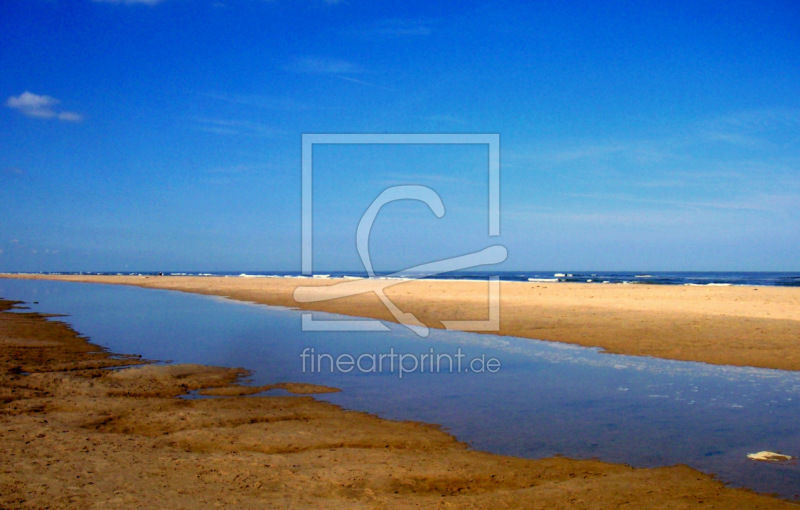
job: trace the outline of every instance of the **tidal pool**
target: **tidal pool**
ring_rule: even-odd
[[[684,464],[715,475],[726,483],[797,500],[800,489],[800,468],[796,461],[775,464],[747,460],[747,454],[766,449],[800,457],[800,373],[605,354],[594,349],[502,336],[434,330],[424,339],[402,327],[389,323],[390,332],[302,332],[301,312],[178,292],[108,285],[1,279],[0,297],[24,301],[34,311],[67,315],[59,319],[112,352],[137,354],[155,360],[245,367],[253,372],[250,383],[305,382],[339,387],[343,392],[316,396],[347,408],[370,412],[386,418],[436,423],[476,449],[531,458],[559,455],[575,458],[594,458],[642,467]]]

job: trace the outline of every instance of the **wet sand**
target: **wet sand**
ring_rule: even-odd
[[[373,507],[445,507],[610,508],[628,505],[634,508],[682,508],[699,506],[721,508],[797,508],[787,502],[743,490],[727,488],[710,477],[684,466],[641,469],[589,460],[550,459],[527,460],[472,451],[433,425],[382,420],[365,413],[346,411],[308,396],[236,396],[196,399],[178,398],[190,391],[221,395],[247,394],[252,390],[236,385],[244,370],[196,365],[152,365],[134,356],[111,355],[79,336],[63,323],[46,320],[36,313],[6,313],[12,303],[0,301],[0,440],[0,507],[50,508],[153,507],[194,508],[212,506],[247,508],[282,507],[352,508]],[[280,389],[298,393],[332,391],[336,389],[285,383]]]
[[[611,353],[649,356],[686,361],[792,370],[800,370],[800,288],[733,286],[729,287],[513,282],[501,282],[500,334],[604,348]],[[354,296],[312,303],[298,303],[294,297],[295,288],[312,285],[321,295],[332,290],[326,287],[343,283],[368,291],[381,281],[283,278],[98,276],[48,276],[34,275],[28,278],[132,285],[230,297],[239,300],[394,321],[393,317],[374,293],[368,292]],[[386,295],[404,312],[411,312],[430,327],[442,327],[441,320],[484,320],[488,318],[487,284],[483,281],[408,281],[386,288]]]

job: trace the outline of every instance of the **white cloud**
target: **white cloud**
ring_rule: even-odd
[[[45,95],[39,95],[26,91],[18,96],[12,96],[7,99],[6,104],[10,108],[19,110],[24,114],[28,116],[42,118],[50,118],[56,115],[52,107],[60,102],[56,99]]]
[[[39,95],[26,91],[17,96],[11,96],[6,101],[6,106],[16,110],[28,117],[45,119],[56,118],[59,120],[69,122],[79,122],[83,119],[80,114],[68,111],[57,111],[56,107],[61,101],[48,95]]]

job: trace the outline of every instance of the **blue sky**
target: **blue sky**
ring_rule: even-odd
[[[473,146],[321,146],[314,153],[314,262],[316,270],[361,270],[354,235],[360,216],[385,187],[421,183],[439,192],[448,212],[439,220],[420,202],[391,203],[380,213],[371,238],[372,262],[380,270],[400,269],[502,243],[509,251],[502,269],[733,270],[797,270],[800,253],[800,7],[796,2],[384,2],[301,0],[4,0],[0,5],[0,271],[299,270],[301,261],[301,137],[303,133],[499,133],[501,142],[501,237],[486,236],[487,150]]]

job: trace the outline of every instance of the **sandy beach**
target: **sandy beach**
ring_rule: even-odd
[[[800,371],[800,289],[787,287],[624,285],[518,282],[501,282],[500,334],[603,348],[608,352],[728,365],[749,366]],[[371,289],[381,281],[283,278],[98,276],[5,275],[13,277],[132,285],[221,296],[250,302],[330,312],[393,321],[393,317]],[[441,320],[484,320],[488,318],[487,284],[483,281],[405,281],[386,289],[386,295],[404,312],[411,312],[429,327],[442,327]],[[310,303],[298,303],[293,296],[298,287],[311,287],[322,296],[333,291],[330,287],[344,283],[363,293],[354,296]]]
[[[684,466],[641,470],[592,460],[580,461],[561,458],[527,460],[472,451],[433,425],[382,420],[368,414],[344,410],[308,396],[242,396],[254,390],[236,385],[242,369],[189,365],[150,365],[135,355],[115,356],[86,341],[64,324],[33,313],[7,313],[13,303],[0,302],[0,506],[19,508],[112,508],[149,507],[195,508],[213,505],[238,508],[289,507],[346,508],[383,507],[448,507],[607,508],[628,505],[637,508],[677,508],[711,505],[716,508],[796,508],[790,503],[740,489],[727,488],[711,477]],[[336,389],[284,383],[278,387],[299,394],[332,391]],[[190,391],[229,397],[196,399],[176,398]]]

